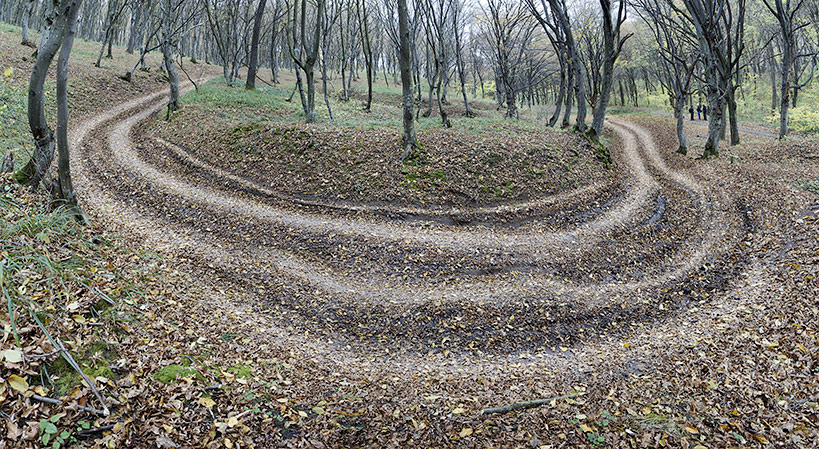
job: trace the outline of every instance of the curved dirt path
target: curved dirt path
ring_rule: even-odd
[[[723,288],[731,268],[714,270],[748,231],[741,211],[724,192],[710,191],[699,175],[666,164],[648,132],[626,121],[611,121],[622,142],[616,155],[625,171],[620,195],[605,208],[591,208],[598,185],[538,201],[583,211],[583,220],[548,220],[535,214],[522,226],[502,228],[408,223],[368,214],[339,214],[336,205],[323,210],[320,204],[290,204],[252,181],[214,167],[172,144],[132,135],[134,128],[164,106],[164,95],[159,93],[120,105],[86,121],[72,131],[72,141],[81,142],[81,151],[73,152],[77,183],[90,213],[129,234],[139,236],[146,245],[180,257],[273,311],[272,318],[286,317],[301,329],[358,347],[376,345],[413,355],[445,342],[470,354],[473,350],[512,353],[579,341],[621,328],[624,323],[651,320],[687,306],[696,287]],[[501,211],[488,208],[480,212],[490,215]]]

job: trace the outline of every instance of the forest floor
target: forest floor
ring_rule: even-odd
[[[7,447],[38,446],[46,434],[85,446],[128,447],[812,447],[819,441],[819,303],[818,141],[800,138],[780,142],[745,133],[742,145],[724,149],[722,158],[706,161],[677,155],[673,128],[667,118],[626,115],[609,120],[612,170],[595,163],[593,149],[558,131],[531,132],[538,122],[508,124],[491,108],[477,119],[458,117],[453,130],[435,130],[434,117],[420,126],[428,164],[399,166],[387,151],[398,136],[394,124],[341,105],[335,125],[296,126],[284,91],[247,92],[208,84],[168,123],[162,123],[164,92],[127,95],[114,82],[99,105],[80,110],[72,124],[73,167],[80,198],[94,225],[81,229],[48,212],[47,199],[3,180],[3,264],[10,274],[0,280],[14,317],[0,315],[4,325],[2,411]],[[58,361],[59,336],[103,396],[112,413],[104,417],[77,406],[102,408],[92,391]],[[356,188],[337,166],[363,160],[359,175],[378,167],[380,183]],[[504,413],[483,413],[483,409],[542,398],[541,406]],[[108,79],[117,71],[94,70],[78,56],[77,72]],[[26,70],[3,35],[5,53],[0,62]],[[385,88],[381,114],[397,114]],[[62,397],[63,405],[45,404],[34,396]],[[328,171],[328,183],[314,185],[321,174],[311,163]],[[283,109],[284,117],[264,117],[268,107]],[[231,95],[248,104],[227,109]],[[376,144],[348,148],[351,138]],[[552,158],[527,149],[548,146]],[[462,165],[461,153],[474,158],[473,166]],[[703,143],[692,129],[692,149]],[[163,86],[146,80],[146,92]],[[480,165],[487,154],[500,162]]]

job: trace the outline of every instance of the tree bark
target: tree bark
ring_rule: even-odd
[[[248,66],[248,74],[245,87],[248,89],[255,89],[255,81],[257,72],[258,52],[260,29],[263,16],[266,4],[266,0],[260,0],[255,14],[254,21]]]
[[[79,205],[73,186],[70,169],[70,158],[68,138],[68,122],[69,114],[68,110],[67,93],[68,62],[73,44],[78,13],[80,8],[81,0],[72,0],[67,12],[68,18],[61,51],[58,59],[56,91],[57,101],[57,126],[58,172],[56,196],[61,203],[78,222],[87,224],[87,219]]]
[[[399,60],[402,88],[403,124],[403,130],[402,139],[403,151],[401,157],[402,162],[410,156],[411,152],[417,145],[413,116],[413,95],[410,39],[411,41],[409,25],[407,0],[398,0],[399,31],[400,47]]]
[[[47,122],[44,107],[44,85],[48,70],[62,42],[67,20],[67,3],[59,3],[55,2],[55,8],[51,15],[46,19],[49,24],[40,45],[29,82],[28,105],[28,118],[35,145],[34,153],[29,161],[15,176],[18,181],[35,189],[48,171],[54,156],[55,145],[53,132]]]

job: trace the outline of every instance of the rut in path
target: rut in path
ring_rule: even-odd
[[[540,207],[575,210],[571,215],[547,214],[531,204],[519,205],[518,211],[534,210],[521,226],[492,227],[409,222],[386,218],[384,213],[407,214],[408,210],[387,210],[291,202],[252,181],[212,166],[173,144],[134,135],[134,128],[164,106],[164,95],[155,94],[116,107],[84,122],[72,132],[72,141],[80,143],[79,152],[72,151],[78,187],[91,214],[143,239],[149,245],[186,259],[194,267],[254,300],[276,320],[289,321],[301,329],[355,346],[380,345],[413,354],[444,347],[486,352],[511,353],[576,342],[614,331],[628,323],[656,318],[688,306],[697,290],[724,288],[725,279],[742,267],[733,261],[748,227],[742,208],[723,192],[710,190],[697,173],[667,164],[647,131],[627,121],[611,120],[621,142],[615,155],[626,172],[619,186],[595,186],[535,202]],[[486,207],[478,212],[488,217],[502,211]]]

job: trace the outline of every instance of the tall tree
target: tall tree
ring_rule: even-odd
[[[325,0],[318,0],[313,8],[316,19],[310,21],[313,26],[313,33],[312,42],[307,42],[307,4],[306,0],[301,0],[301,9],[299,9],[299,1],[295,0],[292,8],[293,14],[291,23],[292,29],[292,35],[288,44],[291,57],[300,70],[304,72],[307,90],[306,99],[302,94],[302,103],[305,116],[305,122],[310,123],[315,122],[315,93],[314,68],[318,59],[321,36],[321,25],[325,9]],[[297,84],[301,94],[304,90],[302,79],[298,75]]]
[[[782,52],[780,74],[781,78],[780,99],[780,115],[779,138],[784,138],[788,133],[788,118],[790,103],[790,93],[792,86],[794,60],[805,55],[796,55],[796,41],[799,31],[807,27],[811,22],[799,19],[798,14],[805,3],[805,0],[770,0],[762,0],[764,4],[777,20],[779,27],[780,39],[782,46]]]
[[[626,19],[626,0],[619,0],[616,17],[612,17],[612,0],[599,0],[602,12],[603,56],[602,72],[599,93],[593,116],[592,125],[588,133],[591,139],[597,141],[602,131],[613,82],[614,70],[614,65],[626,41],[632,34],[621,36],[621,27]]]

